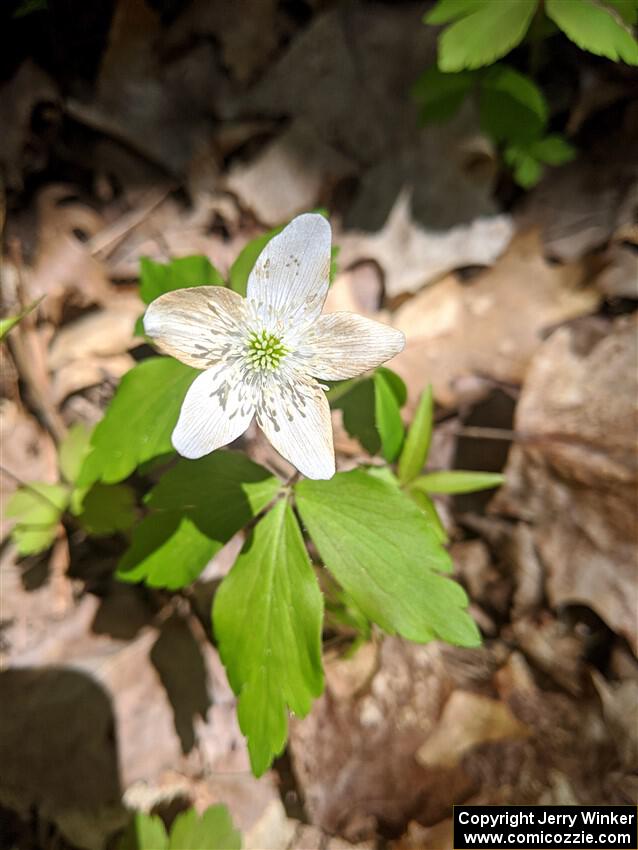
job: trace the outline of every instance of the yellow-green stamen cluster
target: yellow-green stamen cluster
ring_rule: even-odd
[[[280,338],[265,330],[259,332],[252,332],[249,338],[248,345],[248,361],[252,369],[263,371],[267,370],[270,371],[275,370],[279,365],[282,359],[288,352]]]

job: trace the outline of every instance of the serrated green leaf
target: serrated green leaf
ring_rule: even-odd
[[[118,578],[130,582],[143,581],[150,586],[176,589],[192,583],[217,551],[272,500],[280,487],[280,482],[262,467],[252,462],[243,454],[230,451],[218,451],[198,460],[181,460],[163,476],[159,483],[149,494],[146,501],[151,513],[134,528],[131,545],[118,565]]]
[[[43,295],[42,297],[33,302],[18,314],[0,319],[0,340],[2,340],[16,324],[18,324],[21,320],[38,306],[44,297]]]
[[[389,633],[398,633],[411,640],[425,642],[436,638],[460,645],[475,646],[481,643],[477,627],[466,612],[467,598],[462,587],[439,573],[452,569],[449,556],[440,544],[436,533],[419,508],[395,486],[371,476],[361,469],[338,474],[328,481],[301,480],[295,487],[297,504],[303,520],[326,566],[366,615]]]
[[[287,735],[287,708],[299,716],[307,715],[314,698],[321,693],[323,686],[321,651],[322,596],[308,557],[298,524],[288,502],[281,499],[258,523],[233,567],[216,594],[213,609],[214,631],[232,688],[239,697],[238,716],[241,729],[247,738],[253,772],[259,777],[284,748]]]
[[[387,377],[381,370],[376,370],[374,377],[375,411],[375,422],[381,440],[382,454],[389,463],[395,460],[402,446],[404,435],[404,427],[397,398]]]
[[[143,361],[125,374],[102,420],[96,427],[91,438],[91,451],[84,461],[78,480],[78,486],[88,486],[94,482],[117,483],[132,474],[137,466],[155,457],[174,452],[170,438],[177,421],[182,402],[189,386],[199,372],[171,358],[157,357]]]
[[[540,179],[544,169],[542,164],[522,146],[512,146],[507,147],[504,152],[504,157],[506,162],[513,170],[514,178],[517,183],[524,188],[529,188],[535,185]]]
[[[59,446],[58,455],[58,463],[60,471],[65,480],[72,484],[77,480],[83,463],[90,450],[90,441],[92,429],[83,423],[76,423],[69,430]]]
[[[618,9],[606,5],[598,0],[546,0],[545,12],[568,37],[582,49],[600,56],[604,56],[615,61],[622,61],[631,65],[638,65],[638,44],[628,24]]]
[[[98,536],[112,534],[130,529],[136,520],[136,507],[135,492],[125,484],[109,485],[97,483],[87,489],[83,488],[75,491],[72,497],[72,511],[88,534]]]
[[[434,66],[425,71],[419,78],[412,89],[412,95],[421,106],[420,118],[423,123],[447,121],[456,113],[464,99],[476,81],[476,72],[468,71],[456,73],[444,73]]]
[[[426,493],[458,494],[475,492],[500,486],[504,480],[503,475],[497,473],[457,470],[433,472],[421,476],[412,482],[411,489],[416,490],[421,490]]]
[[[447,532],[442,523],[435,505],[432,499],[423,491],[409,487],[406,492],[409,496],[421,510],[432,527],[439,541],[443,544],[447,544],[449,540]]]
[[[480,102],[480,117],[481,129],[497,142],[524,143],[538,139],[544,131],[547,123],[548,109],[543,93],[530,78],[505,65],[497,65],[487,71],[481,81]]]
[[[21,488],[14,493],[7,504],[4,515],[17,521],[10,535],[20,555],[36,554],[49,548],[55,540],[60,520],[69,502],[69,490],[65,485],[34,482]]]
[[[200,255],[195,255],[173,259],[167,263],[158,263],[146,257],[140,258],[140,296],[147,305],[164,293],[183,288],[201,286],[224,285],[224,281],[220,273],[211,263],[207,257]]]
[[[117,843],[117,850],[166,850],[168,846],[168,837],[163,823],[158,815],[149,815],[142,812],[136,812],[131,821]]]
[[[406,484],[418,475],[425,464],[429,451],[432,433],[433,417],[433,399],[432,388],[429,384],[421,395],[413,420],[406,437],[405,444],[398,463],[398,477],[401,484]]]
[[[426,19],[426,23],[444,23],[453,21],[438,38],[438,68],[446,73],[478,68],[490,64],[506,54],[521,42],[527,31],[539,0],[510,0],[497,2],[482,0],[449,0],[437,7]]]
[[[557,166],[573,160],[576,154],[576,150],[564,137],[559,134],[551,134],[543,138],[530,144],[527,149],[531,155],[543,163],[553,166]]]
[[[172,826],[167,850],[240,850],[242,842],[240,833],[235,829],[227,808],[223,805],[215,805],[207,808],[200,817],[194,809],[178,814]]]

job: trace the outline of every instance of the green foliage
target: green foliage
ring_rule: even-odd
[[[481,79],[480,103],[480,120],[482,130],[497,142],[527,142],[539,138],[546,128],[548,117],[548,107],[543,93],[530,78],[503,64],[498,64],[488,70]]]
[[[581,48],[597,55],[606,57],[614,61],[622,61],[630,65],[638,65],[638,43],[629,26],[636,22],[636,5],[622,0],[614,2],[602,0],[546,0],[545,5],[546,14],[565,34],[571,40]]]
[[[437,638],[460,645],[475,646],[480,643],[479,631],[465,610],[467,599],[462,588],[442,575],[451,569],[449,556],[441,546],[436,534],[418,507],[396,487],[362,470],[338,473],[329,481],[302,480],[295,487],[297,504],[303,520],[326,566],[367,617],[391,634],[398,633],[409,639],[422,642]]]
[[[401,448],[404,437],[404,426],[401,418],[399,397],[401,399],[402,394],[397,397],[397,391],[401,394],[401,388],[405,387],[401,379],[389,370],[381,367],[374,373],[375,420],[381,441],[382,454],[389,463],[395,460]]]
[[[88,488],[79,488],[74,491],[71,498],[71,510],[87,533],[96,536],[102,536],[126,531],[132,527],[136,518],[136,507],[135,492],[125,484],[109,485],[97,483]]]
[[[400,450],[404,430],[400,415],[400,408],[405,404],[407,397],[407,390],[401,378],[389,369],[380,366],[372,376],[357,378],[335,384],[327,394],[332,408],[342,410],[344,427],[349,435],[357,439],[369,454],[376,455],[384,446],[384,456],[391,455],[397,443]]]
[[[24,317],[30,313],[41,303],[43,296],[42,297],[33,302],[18,314],[13,316],[10,316],[0,319],[0,341],[4,338],[14,326],[18,324]]]
[[[156,357],[143,361],[125,374],[104,417],[95,429],[91,438],[91,450],[84,462],[78,482],[83,487],[98,481],[116,483],[128,477],[139,465],[156,457],[173,452],[170,436],[178,418],[181,405],[187,390],[198,372],[171,358]]]
[[[448,543],[449,539],[446,531],[441,521],[433,501],[424,491],[417,489],[413,489],[410,484],[406,491],[407,495],[412,499],[422,512],[430,525],[438,541],[444,545]]]
[[[542,175],[544,164],[553,165],[559,165],[572,160],[576,154],[576,149],[558,134],[553,134],[525,145],[519,144],[508,145],[505,149],[504,154],[505,161],[512,169],[517,183],[525,188],[529,188],[536,184]]]
[[[69,502],[69,490],[64,484],[49,484],[41,482],[34,482],[26,486],[22,487],[12,496],[7,505],[5,513],[6,517],[15,519],[16,523],[12,531],[12,537],[19,555],[23,556],[40,553],[50,547],[57,536],[62,515]]]
[[[419,477],[411,483],[411,489],[422,491],[426,493],[454,494],[469,493],[496,487],[503,483],[504,477],[497,473],[456,470],[447,470],[449,471],[431,472]]]
[[[216,552],[274,498],[280,485],[278,480],[240,453],[228,451],[217,451],[199,460],[181,460],[164,474],[158,485],[151,490],[145,501],[151,512],[134,528],[131,545],[118,565],[118,578],[130,582],[145,581],[149,586],[175,589],[183,587],[195,580]]]
[[[193,808],[178,814],[174,821],[169,836],[159,816],[137,812],[117,844],[117,850],[241,850],[241,836],[234,827],[229,813],[225,805],[215,805],[207,808],[200,817]]]
[[[477,77],[476,73],[472,71],[464,71],[456,73],[444,73],[438,67],[434,66],[429,68],[422,74],[414,85],[411,94],[421,107],[420,118],[423,123],[435,123],[448,121],[457,112],[466,96],[476,83]]]
[[[523,40],[538,5],[538,0],[509,0],[505,2],[490,0],[439,0],[435,8],[424,17],[424,22],[430,24],[449,24],[440,36],[438,43],[438,68],[445,73],[478,68],[492,63],[506,54]]]
[[[58,451],[58,464],[61,474],[65,480],[71,484],[75,484],[78,480],[83,462],[90,450],[91,429],[82,423],[77,423],[70,428],[65,438],[60,445]]]
[[[214,630],[231,685],[238,696],[238,716],[241,729],[247,738],[253,772],[260,776],[284,747],[287,735],[287,707],[300,717],[308,713],[314,698],[322,692],[321,633],[323,601],[296,519],[287,501],[281,498],[254,529],[235,564],[217,592],[213,610]]]
[[[398,464],[398,475],[400,483],[404,485],[408,483],[418,475],[425,464],[429,451],[431,441],[433,422],[433,399],[432,388],[430,384],[421,395],[413,421],[408,431],[403,449]]]

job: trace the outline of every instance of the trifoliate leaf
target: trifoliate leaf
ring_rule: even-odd
[[[450,24],[438,38],[438,68],[446,73],[478,68],[490,64],[507,53],[523,40],[538,5],[538,0],[471,0],[442,0],[423,20],[430,24]]]
[[[240,833],[234,828],[233,823],[227,808],[223,805],[214,805],[206,809],[200,817],[193,808],[179,814],[172,825],[170,837],[168,844],[168,850],[240,850],[242,842]]]
[[[321,655],[322,596],[295,517],[286,500],[280,500],[256,526],[232,569],[215,595],[213,610],[214,631],[232,688],[239,697],[238,716],[241,729],[247,738],[253,773],[260,776],[283,749],[287,735],[287,709],[299,716],[307,714],[314,698],[321,693],[323,686]]]
[[[431,384],[422,393],[411,425],[408,431],[398,465],[398,476],[401,484],[406,484],[418,475],[424,466],[428,456],[432,433],[433,415],[433,398]]]
[[[375,372],[374,379],[375,409],[375,422],[380,437],[383,456],[389,462],[394,461],[400,451],[404,436],[404,427],[401,417],[399,404],[390,382],[382,370],[380,369]]]
[[[151,459],[174,451],[170,440],[186,391],[199,372],[171,358],[157,357],[143,361],[125,374],[103,418],[96,427],[91,438],[91,451],[84,461],[78,480],[79,486],[87,486],[99,480],[105,483],[116,483],[128,477],[141,464]]]
[[[60,519],[69,502],[69,490],[65,485],[34,482],[20,489],[9,499],[4,515],[17,521],[10,535],[20,555],[38,554],[51,546],[56,538]]]
[[[454,73],[444,73],[435,66],[426,70],[419,78],[412,89],[413,98],[421,105],[420,118],[423,123],[447,121],[456,113],[465,97],[476,81],[476,73],[469,71]]]
[[[71,427],[59,446],[58,455],[58,463],[60,471],[65,480],[73,485],[77,479],[84,461],[90,450],[91,428],[82,423],[77,423]]]
[[[73,514],[77,516],[81,525],[89,534],[97,536],[112,534],[128,530],[134,524],[136,517],[136,503],[134,490],[125,484],[111,485],[97,483],[88,488],[83,488],[75,490],[72,496],[71,507]]]
[[[142,257],[140,261],[140,296],[146,305],[151,303],[154,299],[167,292],[183,288],[201,286],[224,285],[224,281],[220,273],[211,263],[207,257],[199,255],[176,258],[165,264],[156,262],[146,257]]]
[[[328,481],[301,480],[295,487],[297,504],[303,520],[327,568],[366,615],[389,633],[398,633],[411,640],[425,642],[436,638],[460,645],[475,646],[481,643],[477,627],[466,612],[467,598],[462,587],[439,573],[451,570],[450,558],[439,542],[437,534],[418,507],[395,486],[359,470],[338,474]]]
[[[573,160],[576,154],[576,150],[564,137],[559,134],[551,134],[543,138],[530,144],[527,148],[528,152],[534,157],[540,161],[548,165],[557,166]]]
[[[474,471],[450,470],[448,471],[432,472],[421,476],[412,482],[411,489],[431,493],[459,494],[475,492],[500,486],[504,480],[504,476],[497,473]]]
[[[176,589],[192,583],[217,551],[273,499],[281,483],[267,471],[238,452],[217,451],[199,460],[182,460],[162,476],[161,482],[149,493],[146,501],[151,513],[134,528],[131,545],[124,555],[118,567],[118,578],[131,582],[145,581],[149,586]]]
[[[604,0],[545,0],[545,12],[567,36],[581,48],[597,55],[632,65],[638,65],[638,43],[632,32],[629,24],[618,6],[611,4],[605,4]],[[625,4],[621,4],[626,16],[635,17],[626,10]]]
[[[539,138],[545,129],[548,116],[548,108],[543,93],[530,78],[505,65],[497,65],[487,71],[481,81],[480,102],[480,121],[482,130],[497,142],[505,141],[511,143],[528,142]]]
[[[166,850],[168,846],[168,837],[163,823],[158,815],[149,815],[142,812],[136,812],[116,845],[117,850]]]
[[[19,323],[22,319],[36,308],[42,300],[44,296],[33,302],[18,314],[0,319],[0,339],[1,341],[15,325]]]

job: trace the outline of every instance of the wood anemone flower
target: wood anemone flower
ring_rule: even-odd
[[[317,214],[300,215],[266,245],[249,276],[246,298],[222,286],[205,286],[175,290],[161,296],[150,304],[144,316],[145,332],[162,351],[191,366],[204,370],[194,381],[187,393],[171,440],[176,450],[186,458],[199,458],[237,439],[254,419],[277,451],[309,479],[330,479],[336,472],[330,412],[322,381],[347,379],[376,367],[401,351],[405,343],[404,335],[396,329],[346,311],[321,315],[329,284],[331,232],[327,219]]]

